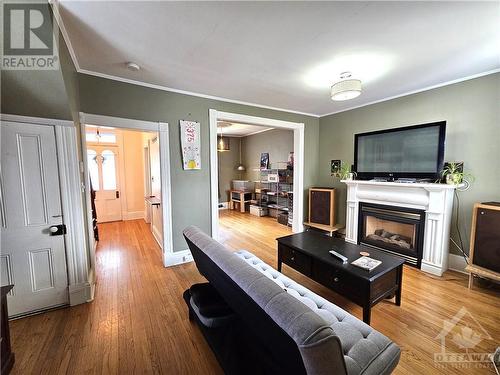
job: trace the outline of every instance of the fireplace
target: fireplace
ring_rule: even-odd
[[[423,247],[425,218],[425,211],[416,209],[391,206],[360,202],[359,204],[358,243],[374,247],[405,258],[407,264],[420,268],[421,264]]]

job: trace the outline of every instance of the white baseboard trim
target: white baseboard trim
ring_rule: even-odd
[[[462,273],[467,274],[465,270],[466,265],[467,265],[463,256],[454,254],[449,254],[448,263],[448,269]]]
[[[219,209],[228,209],[229,207],[229,202],[219,202]]]
[[[123,212],[122,215],[123,220],[129,220],[144,219],[144,211],[135,211],[133,212]]]
[[[193,257],[189,249],[185,250],[179,251],[172,253],[166,253],[165,256],[165,266],[168,267],[177,265],[185,263],[192,262],[193,261]]]
[[[70,305],[73,306],[89,302],[93,300],[95,288],[95,284],[86,282],[86,283],[75,284],[69,286],[69,295]]]
[[[442,276],[442,275],[444,271],[442,268],[431,263],[428,263],[423,260],[422,261],[421,266],[421,270],[434,275],[437,276]]]
[[[151,228],[151,229],[153,236],[160,247],[162,250],[163,248],[162,233],[160,232],[156,226],[152,225]]]

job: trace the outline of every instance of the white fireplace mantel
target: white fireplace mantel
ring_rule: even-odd
[[[353,243],[358,243],[358,226],[359,202],[363,202],[419,209],[426,211],[425,222],[423,251],[421,269],[432,274],[440,276],[448,269],[448,250],[453,200],[453,195],[457,185],[452,185],[433,183],[406,183],[351,180],[342,180],[347,186],[346,241]]]

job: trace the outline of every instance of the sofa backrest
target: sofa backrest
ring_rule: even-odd
[[[308,307],[289,294],[272,281],[197,228],[192,226],[187,228],[183,232],[199,271],[217,290],[229,305],[252,331],[271,358],[274,369],[270,369],[269,373],[306,374],[346,374],[346,369],[340,342],[326,322]]]

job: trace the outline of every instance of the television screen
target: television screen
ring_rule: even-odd
[[[436,177],[442,168],[443,164],[445,122],[434,123],[361,134],[355,135],[355,168],[359,177],[386,177],[384,176],[427,178]]]

